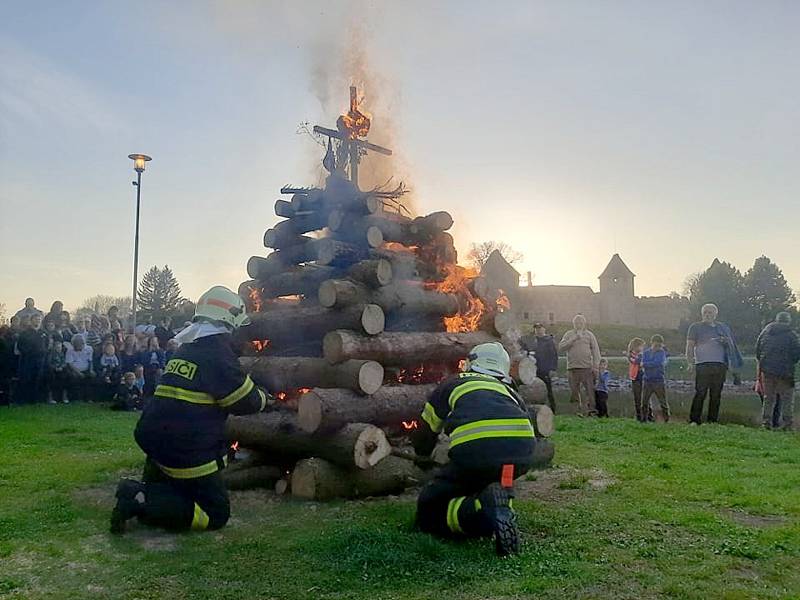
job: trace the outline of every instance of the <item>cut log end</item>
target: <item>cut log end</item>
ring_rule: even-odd
[[[378,306],[374,304],[366,304],[363,310],[361,318],[361,322],[364,332],[370,335],[376,335],[384,331],[385,323],[385,316],[383,310]]]
[[[371,425],[356,424],[346,427],[361,428],[362,430],[358,435],[354,450],[354,463],[356,467],[363,469],[371,467],[375,465],[391,453],[391,447],[383,430]]]
[[[554,419],[554,414],[548,405],[537,404],[531,408],[535,415],[534,423],[535,427],[535,432],[537,436],[546,437],[551,437],[555,430]]]
[[[373,361],[367,361],[359,368],[358,379],[359,387],[361,391],[368,395],[374,394],[381,388],[384,377],[384,368],[380,363]]]
[[[526,356],[520,360],[517,366],[517,376],[520,382],[524,385],[532,385],[537,378],[536,360]]]

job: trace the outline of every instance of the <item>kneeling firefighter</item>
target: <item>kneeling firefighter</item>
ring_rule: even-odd
[[[228,449],[224,429],[228,414],[242,415],[260,412],[275,402],[268,393],[258,387],[242,370],[232,346],[232,331],[248,322],[244,302],[237,294],[222,286],[215,286],[202,295],[197,304],[193,323],[176,336],[180,346],[166,366],[164,373],[135,429],[135,440],[147,455],[142,482],[125,479],[119,482],[116,494],[117,502],[111,517],[111,533],[123,533],[127,519],[135,517],[145,524],[173,530],[212,530],[224,527],[230,515],[229,496],[220,472],[226,466]],[[145,501],[141,502],[136,498],[141,492]]]
[[[435,473],[434,477],[421,491],[418,499],[416,521],[422,531],[442,536],[494,537],[497,554],[502,556],[519,552],[519,540],[515,516],[512,509],[513,480],[529,471],[535,440],[533,425],[524,402],[512,386],[509,375],[510,357],[499,343],[486,343],[474,347],[470,353],[463,372],[439,385],[432,394],[422,413],[422,422],[412,438],[417,455],[430,456],[441,431],[450,437],[449,463]]]

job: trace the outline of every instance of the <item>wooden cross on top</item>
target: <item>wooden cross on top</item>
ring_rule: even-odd
[[[335,130],[319,126],[313,126],[313,132],[329,137],[329,151],[331,138],[337,139],[341,141],[345,155],[348,157],[350,181],[358,188],[358,167],[362,151],[373,151],[388,156],[393,155],[391,150],[371,143],[364,139],[369,132],[370,124],[370,119],[358,110],[357,90],[355,86],[350,86],[350,109],[346,115],[341,115],[337,121],[337,129]],[[327,155],[323,163],[331,172],[335,169],[335,164],[329,166],[328,162],[329,158]]]

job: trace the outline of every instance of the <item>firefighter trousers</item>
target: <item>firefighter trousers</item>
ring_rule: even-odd
[[[176,479],[165,474],[149,457],[145,464],[143,476],[145,501],[138,519],[148,525],[175,531],[191,530],[212,530],[222,528],[227,522],[230,515],[230,505],[228,493],[220,471],[202,477],[187,479]]]
[[[451,463],[437,470],[432,480],[423,487],[418,498],[417,505],[416,523],[420,530],[434,535],[445,536],[463,535],[469,537],[487,537],[492,535],[493,531],[492,523],[482,510],[479,495],[490,484],[501,481],[502,464],[478,468],[464,467]],[[524,474],[530,469],[530,464],[514,463],[514,479]]]

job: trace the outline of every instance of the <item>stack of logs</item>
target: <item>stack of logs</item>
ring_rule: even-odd
[[[534,403],[543,400],[542,382],[535,378],[535,361],[519,354],[514,319],[496,303],[501,291],[487,289],[480,278],[468,278],[457,264],[453,238],[447,232],[454,220],[444,211],[413,219],[384,209],[381,192],[361,192],[347,180],[334,173],[324,189],[290,189],[291,201],[277,200],[274,212],[285,219],[264,233],[264,245],[274,250],[266,257],[251,257],[247,267],[251,280],[243,283],[238,291],[248,304],[252,324],[239,330],[239,344],[247,350],[241,360],[254,381],[282,400],[278,410],[253,416],[228,418],[228,438],[246,451],[247,459],[234,461],[225,475],[232,488],[274,485],[275,491],[309,499],[348,498],[395,493],[425,480],[432,464],[447,462],[445,440],[428,463],[418,460],[407,445],[408,431],[419,426],[418,417],[435,384],[454,373],[473,345],[500,339],[515,358],[514,373],[523,395],[535,411],[537,433],[544,438],[553,431],[552,411]],[[454,332],[452,320],[473,309],[480,302],[479,330]],[[546,440],[539,444],[534,462],[545,467],[552,460],[553,446]]]

